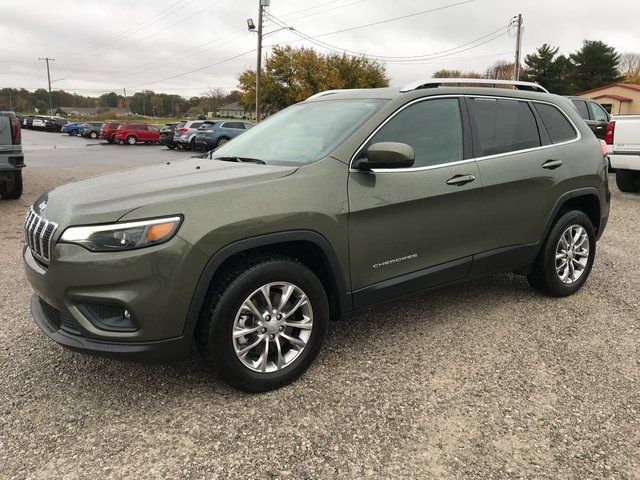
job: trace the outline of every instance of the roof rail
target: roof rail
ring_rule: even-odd
[[[332,90],[328,90],[319,92],[307,98],[306,100],[309,100],[321,97],[338,93],[354,91],[356,91],[359,89],[334,89]]]
[[[449,85],[471,84],[474,85],[491,85],[495,86],[502,85],[511,85],[514,89],[546,93],[550,93],[545,88],[536,83],[531,82],[504,80],[469,78],[430,78],[414,81],[404,86],[399,90],[403,93],[420,89],[433,88]]]

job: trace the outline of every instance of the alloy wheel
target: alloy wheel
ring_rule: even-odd
[[[255,372],[268,373],[279,371],[291,365],[307,346],[313,326],[313,310],[307,295],[296,285],[286,282],[275,282],[262,286],[247,297],[238,310],[233,324],[232,339],[235,353],[244,366]]]
[[[567,228],[560,237],[556,247],[555,258],[555,266],[558,277],[564,284],[572,284],[580,278],[586,269],[589,260],[590,248],[588,234],[583,226],[575,224]]]

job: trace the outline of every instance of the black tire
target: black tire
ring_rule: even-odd
[[[13,181],[9,182],[4,181],[0,182],[0,197],[7,199],[16,199],[20,198],[23,192],[23,188],[22,171],[14,172],[14,177]]]
[[[571,295],[577,292],[587,280],[594,262],[596,250],[596,236],[594,227],[590,219],[584,212],[577,210],[571,210],[565,212],[556,220],[549,233],[535,262],[531,272],[527,277],[531,286],[542,293],[555,297],[562,297]],[[556,271],[556,249],[563,233],[572,225],[581,225],[587,233],[589,245],[589,254],[587,262],[582,274],[572,283],[566,284],[561,281]]]
[[[617,169],[616,174],[616,183],[618,188],[623,192],[640,192],[640,172],[629,170]]]
[[[190,140],[190,148],[192,151],[196,151],[200,149],[199,148],[196,144],[195,142],[195,138]]]
[[[137,139],[132,135],[131,135],[127,137],[124,143],[128,145],[134,145],[137,141]]]
[[[89,133],[89,135],[91,139],[95,139],[98,138],[98,133],[93,131]]]
[[[226,137],[220,137],[216,143],[216,148],[217,148],[227,143],[230,139]]]
[[[172,150],[176,148],[176,146],[174,145],[166,145],[168,149],[171,149]]]
[[[319,353],[327,333],[329,313],[327,297],[323,287],[316,275],[302,263],[288,257],[272,256],[261,256],[235,266],[216,285],[210,292],[199,320],[195,338],[199,350],[203,356],[206,364],[232,386],[243,391],[256,393],[276,389],[292,382],[305,372]],[[270,373],[264,373],[253,371],[243,364],[235,352],[232,339],[232,330],[236,315],[243,302],[257,289],[271,282],[290,282],[303,290],[310,302],[313,312],[313,327],[306,346],[292,363],[284,368]]]

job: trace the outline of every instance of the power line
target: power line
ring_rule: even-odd
[[[288,19],[287,21],[294,21],[324,13],[344,8],[367,1],[371,0],[357,0],[343,5],[339,5],[334,7],[319,11],[313,12],[300,16],[293,18]],[[332,1],[328,3],[333,3]],[[316,8],[318,7],[313,7]]]

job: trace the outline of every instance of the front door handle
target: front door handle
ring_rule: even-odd
[[[552,170],[562,166],[563,162],[560,160],[548,160],[542,164],[542,168],[548,169]]]
[[[458,185],[460,186],[474,181],[477,178],[473,175],[468,174],[470,175],[456,175],[445,182],[449,185]]]

